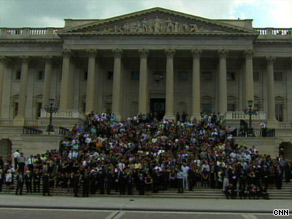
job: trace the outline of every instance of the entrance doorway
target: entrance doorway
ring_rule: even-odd
[[[163,119],[163,117],[165,113],[165,98],[151,98],[150,101],[150,112],[154,114],[157,119],[159,120]]]

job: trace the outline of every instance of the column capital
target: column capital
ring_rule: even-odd
[[[0,55],[0,63],[5,64],[8,62],[8,57],[6,56]],[[292,58],[291,59],[292,61]]]
[[[21,59],[23,63],[28,63],[29,62],[31,57],[29,56],[20,56],[20,60]]]
[[[273,64],[273,63],[276,59],[276,57],[272,56],[267,56],[266,59],[268,64]]]
[[[147,58],[148,54],[149,54],[149,50],[144,48],[143,49],[139,49],[138,52],[140,53],[140,57],[143,58]]]
[[[51,62],[53,58],[54,57],[50,55],[46,55],[44,56],[43,57],[43,58],[46,62],[47,63]]]
[[[216,51],[218,52],[220,58],[226,58],[227,54],[228,54],[228,50],[222,49]]]
[[[252,58],[254,54],[254,51],[250,49],[248,50],[244,50],[245,57],[248,58]]]
[[[92,57],[93,55],[94,57],[98,54],[98,50],[96,49],[90,49],[86,50],[86,51],[88,55],[88,56]]]
[[[166,49],[165,51],[167,58],[173,58],[174,55],[176,51],[175,49]]]
[[[200,58],[200,56],[202,51],[199,49],[192,49],[191,51],[193,58]]]
[[[124,50],[120,49],[116,48],[117,49],[113,49],[112,51],[114,55],[115,58],[121,58],[123,51]]]
[[[72,50],[68,49],[63,49],[62,54],[63,56],[67,56],[67,57],[71,55],[72,55]]]

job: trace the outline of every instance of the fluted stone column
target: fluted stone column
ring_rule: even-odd
[[[191,94],[192,100],[191,102],[192,106],[192,111],[191,120],[195,119],[201,119],[201,114],[200,116],[201,110],[201,106],[200,95],[201,97],[200,90],[200,55],[201,51],[197,49],[193,50],[192,49],[193,60],[192,79],[192,96]]]
[[[23,57],[22,58],[21,77],[20,82],[19,99],[18,112],[16,118],[15,116],[14,124],[16,125],[20,125],[20,126],[24,125],[25,113],[26,102],[27,92],[28,73],[29,63],[29,57],[25,56]]]
[[[253,51],[251,50],[246,50],[245,53],[245,95],[246,99],[244,104],[247,108],[247,104],[248,100],[254,100],[254,91],[253,74]]]
[[[118,49],[114,49],[116,50],[113,50],[114,56],[114,65],[113,86],[112,105],[112,111],[115,115],[117,119],[117,120],[121,120],[121,101],[122,95],[121,97],[122,81],[122,65],[121,60],[122,54],[122,50]]]
[[[140,55],[140,70],[139,89],[139,113],[144,114],[148,113],[147,112],[148,93],[148,70],[147,59],[148,53],[149,51],[145,49],[141,49],[140,51],[139,49]]]
[[[169,49],[165,51],[166,53],[166,110],[165,114],[164,119],[170,120],[174,120],[175,119],[174,112],[174,70],[173,59],[175,52],[175,50],[173,49]]]
[[[272,123],[276,122],[275,113],[275,103],[274,84],[274,68],[273,64],[274,64],[275,57],[267,57],[267,95],[268,113],[267,117],[268,123]]]
[[[95,94],[96,78],[95,71],[96,59],[97,51],[95,50],[89,50],[88,53],[89,54],[88,61],[88,72],[87,83],[86,102],[86,114],[88,114],[93,111],[94,111],[95,99]]]
[[[46,56],[45,59],[45,75],[44,80],[43,95],[42,106],[48,105],[49,103],[50,94],[51,80],[52,62],[52,57],[50,56]]]
[[[61,110],[65,110],[70,108],[70,99],[69,95],[72,95],[70,89],[70,77],[73,77],[71,76],[70,75],[70,61],[71,51],[66,49],[67,50],[63,50],[63,57],[62,76],[61,85],[60,104],[60,108]]]
[[[218,112],[221,114],[223,114],[227,112],[227,79],[226,61],[227,51],[225,50],[220,50],[218,51],[219,55],[219,75],[218,94],[219,98],[218,103]]]
[[[6,61],[7,61],[5,57],[4,56],[0,56],[0,119],[2,116],[1,117],[2,105],[2,99],[3,93],[4,77],[6,65]]]

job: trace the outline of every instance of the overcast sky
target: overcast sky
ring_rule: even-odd
[[[106,18],[141,10],[154,7],[161,7],[195,15],[212,19],[254,19],[253,27],[292,27],[292,0],[0,0],[0,27],[60,27],[64,26],[64,18],[78,18],[85,19]]]

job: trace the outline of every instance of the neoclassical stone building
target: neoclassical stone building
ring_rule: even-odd
[[[213,20],[160,8],[154,8],[107,19],[89,19],[85,20],[65,19],[65,28],[1,28],[0,37],[0,93],[1,127],[16,127],[38,125],[46,125],[48,114],[41,110],[52,97],[61,110],[55,115],[55,124],[69,126],[84,119],[84,115],[92,111],[99,113],[106,112],[114,112],[119,120],[140,113],[156,112],[168,119],[174,119],[177,112],[181,113],[186,112],[189,118],[200,118],[200,112],[214,112],[222,114],[230,122],[243,118],[247,118],[242,111],[247,104],[247,100],[254,100],[254,104],[259,112],[253,119],[259,122],[264,120],[271,126],[287,131],[291,129],[292,115],[292,28],[253,28],[251,19],[241,20]]]

